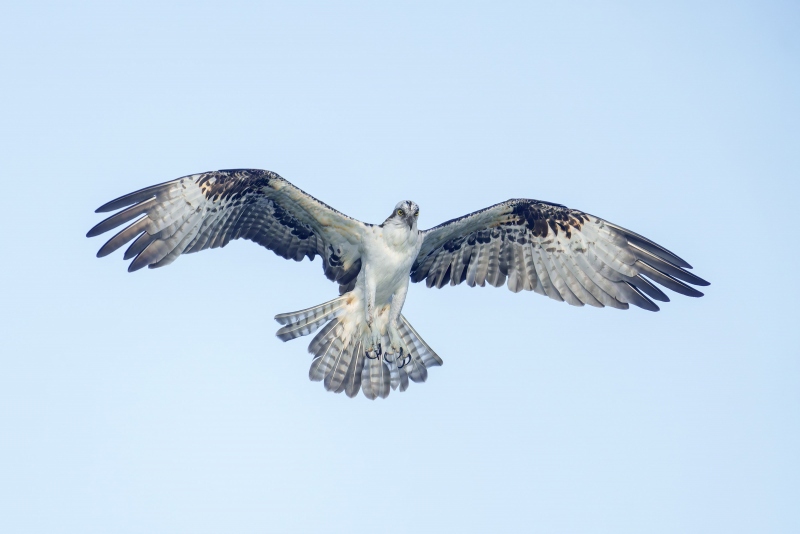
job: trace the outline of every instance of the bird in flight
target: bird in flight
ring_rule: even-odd
[[[227,245],[232,239],[249,239],[290,260],[321,257],[325,276],[339,285],[339,297],[314,307],[274,317],[281,326],[276,336],[285,341],[317,332],[308,347],[314,358],[309,371],[310,380],[323,381],[325,389],[355,397],[361,390],[368,399],[386,398],[391,389],[407,390],[410,381],[425,382],[429,368],[443,363],[402,314],[410,280],[438,288],[465,283],[469,286],[506,285],[512,292],[531,291],[571,305],[627,309],[631,304],[650,311],[660,310],[654,301],[670,301],[658,285],[693,298],[703,294],[691,286],[705,286],[709,283],[686,270],[692,267],[683,259],[643,236],[589,214],[557,204],[529,199],[511,199],[422,231],[418,229],[419,206],[410,200],[399,201],[382,224],[363,224],[307,194],[272,171],[252,169],[235,169],[194,174],[136,191],[106,203],[96,212],[118,212],[91,228],[86,237],[94,237],[120,226],[125,227],[102,246],[96,256],[104,257],[132,241],[124,254],[131,271],[166,266],[184,254]]]

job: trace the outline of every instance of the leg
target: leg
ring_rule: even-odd
[[[382,352],[381,345],[381,336],[380,331],[375,322],[375,302],[376,298],[375,293],[375,283],[371,278],[367,265],[364,265],[364,272],[365,302],[365,317],[367,326],[370,332],[370,340],[365,349],[366,357],[373,359],[380,357]]]
[[[398,367],[403,367],[406,363],[410,362],[410,351],[403,341],[398,328],[398,321],[407,294],[409,281],[407,278],[405,283],[393,294],[389,314],[389,319],[387,327],[387,331],[390,342],[390,347],[388,351],[398,355]]]

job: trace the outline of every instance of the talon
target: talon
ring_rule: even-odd
[[[390,352],[391,350],[391,346],[387,351],[383,353],[383,357],[384,361],[389,362],[393,362],[397,360],[397,353],[395,352]]]
[[[373,359],[373,360],[378,358],[378,355],[374,349],[375,348],[370,348],[365,352],[365,356],[369,359]]]
[[[411,362],[411,357],[412,356],[408,355],[406,357],[402,359],[402,362],[399,366],[398,364],[398,369],[401,369],[407,365]]]
[[[388,353],[384,354],[384,360],[388,362],[395,362],[402,361],[404,352],[402,347],[400,347],[395,351]],[[390,349],[394,349],[391,346]],[[391,359],[388,357],[391,356]]]

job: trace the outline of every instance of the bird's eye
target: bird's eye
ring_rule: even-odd
[[[418,209],[415,213],[415,217],[418,217],[419,215],[419,211]]]
[[[402,209],[398,209],[397,211],[397,215],[402,217],[403,215],[404,217],[404,211]]]

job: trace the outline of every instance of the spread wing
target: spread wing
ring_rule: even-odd
[[[689,285],[706,286],[707,282],[687,271],[691,266],[678,256],[640,235],[591,215],[556,204],[527,199],[513,199],[439,225],[424,232],[424,242],[410,273],[413,282],[425,280],[428,287],[466,283],[470,286],[489,284],[498,287],[506,283],[511,291],[530,290],[579,307],[585,304],[626,309],[632,304],[651,311],[658,311],[658,306],[651,300],[670,301],[655,283],[687,296],[699,297],[703,294]]]
[[[282,257],[299,261],[306,257],[313,260],[316,255],[322,256],[325,276],[345,286],[357,277],[361,264],[358,245],[366,225],[339,212],[309,195],[273,172],[253,169],[215,171],[187,176],[125,195],[98,208],[97,212],[120,211],[101,222],[88,232],[87,237],[97,236],[124,224],[123,229],[108,241],[98,252],[97,257],[106,256],[132,241],[124,255],[125,260],[132,259],[128,270],[132,272],[147,266],[153,268],[168,265],[183,254],[224,246],[234,239],[248,239],[266,247]]]

